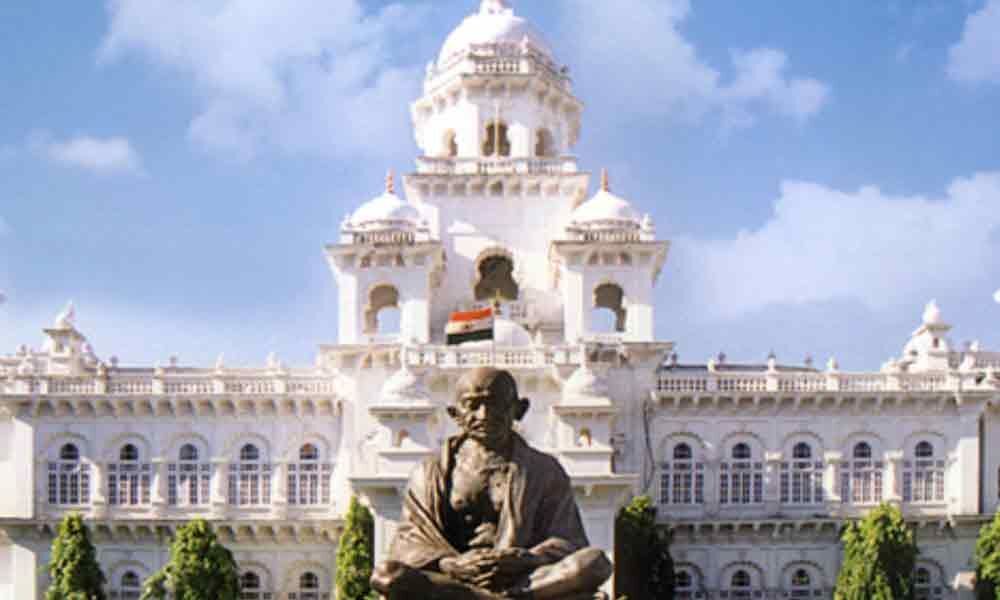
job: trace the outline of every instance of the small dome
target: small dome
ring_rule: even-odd
[[[391,172],[387,177],[386,190],[383,194],[365,203],[353,213],[349,219],[349,226],[356,229],[410,229],[415,227],[420,223],[422,216],[419,210],[413,205],[403,201],[395,192]]]
[[[633,209],[628,201],[611,193],[607,172],[603,171],[602,176],[601,190],[593,197],[576,208],[572,214],[571,225],[592,228],[639,228],[643,221],[642,217]]]
[[[563,389],[563,402],[576,404],[585,403],[606,403],[609,399],[609,386],[606,379],[594,372],[588,365],[584,364],[574,372],[566,382]]]
[[[516,16],[506,0],[483,0],[479,12],[469,16],[448,36],[439,55],[438,64],[443,65],[452,57],[466,52],[476,46],[496,44],[519,45],[527,43],[552,61],[553,55],[549,45],[535,28],[523,18]]]
[[[945,324],[941,310],[936,301],[937,300],[931,300],[926,306],[923,315],[923,324],[927,326],[940,326]]]
[[[403,404],[426,403],[430,401],[431,395],[422,378],[406,366],[404,366],[384,383],[382,390],[381,399],[384,404]]]

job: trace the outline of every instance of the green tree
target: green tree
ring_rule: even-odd
[[[96,559],[96,550],[91,542],[82,517],[78,514],[70,514],[64,518],[60,524],[58,534],[52,545],[51,561],[48,565],[48,572],[52,582],[45,595],[45,600],[107,600],[104,591],[105,578]]]
[[[144,586],[142,600],[165,600],[168,596],[174,600],[237,600],[239,595],[239,581],[238,568],[231,552],[222,545],[207,523],[201,519],[192,521],[178,529],[170,548],[170,559],[167,565],[147,581]]]
[[[630,600],[669,600],[673,598],[674,588],[674,565],[669,550],[669,536],[665,530],[656,525],[657,510],[649,496],[640,496],[635,498],[619,512],[616,521],[616,534],[615,547],[616,561],[615,584],[617,594],[626,596]]]
[[[982,528],[976,545],[974,557],[976,568],[976,587],[975,592],[977,600],[996,600],[1000,589],[1000,513],[997,513],[993,521]]]
[[[843,564],[837,579],[835,600],[910,600],[913,596],[913,582],[912,577],[918,552],[913,531],[904,521],[900,509],[884,503],[872,511],[861,521],[848,524],[843,534],[844,554]]]
[[[344,532],[340,539],[336,559],[336,597],[340,600],[372,600],[379,597],[369,586],[373,568],[373,551],[374,521],[370,511],[356,499],[352,497],[348,510]]]

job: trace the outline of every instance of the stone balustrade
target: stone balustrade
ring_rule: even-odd
[[[657,391],[662,394],[671,395],[726,393],[792,393],[851,392],[855,393],[932,392],[989,391],[995,388],[978,373],[961,372],[933,373],[791,373],[784,372],[764,373],[709,373],[681,374],[665,373],[658,378]]]
[[[511,158],[505,157],[453,158],[421,157],[417,159],[417,171],[421,174],[457,175],[477,175],[481,176],[500,175],[554,175],[573,174],[578,172],[577,159],[571,156],[548,158]]]

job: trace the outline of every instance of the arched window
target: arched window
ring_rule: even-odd
[[[780,479],[780,496],[782,504],[803,505],[823,503],[823,461],[814,459],[811,446],[803,441],[793,446],[792,461],[782,461]]]
[[[300,448],[298,462],[288,464],[288,483],[289,505],[310,506],[328,505],[330,501],[330,478],[332,474],[333,464],[320,462],[320,452],[316,445],[308,443]]]
[[[477,280],[474,291],[476,301],[492,301],[498,298],[508,301],[516,301],[519,297],[519,287],[514,278],[514,264],[510,257],[502,255],[494,255],[486,257],[479,262],[477,273]]]
[[[883,462],[874,460],[872,448],[867,442],[858,442],[852,450],[852,458],[847,464],[841,475],[841,493],[842,501],[857,504],[876,504],[882,501]]]
[[[722,596],[730,599],[739,600],[754,598],[753,591],[753,585],[751,575],[746,571],[741,569],[734,572],[730,578],[728,596]]]
[[[822,596],[822,588],[819,582],[815,580],[808,570],[800,568],[792,572],[790,580],[788,583],[788,592],[787,597],[804,599],[818,597]]]
[[[268,600],[271,595],[263,590],[260,576],[256,573],[252,571],[245,571],[240,578],[240,600]]]
[[[379,285],[372,289],[369,295],[369,301],[365,313],[365,333],[375,335],[390,335],[399,334],[401,330],[400,294],[396,288],[390,285]]]
[[[914,600],[938,600],[944,597],[944,591],[937,577],[934,577],[933,573],[936,569],[918,565],[914,573]]]
[[[739,505],[758,504],[763,502],[763,464],[759,459],[753,460],[752,450],[748,444],[740,442],[734,445],[731,451],[731,459],[720,463],[720,503],[725,504]]]
[[[330,594],[320,593],[320,581],[318,576],[311,572],[306,572],[300,576],[299,581],[298,590],[289,594],[289,600],[327,600]]]
[[[535,157],[546,158],[555,156],[556,151],[554,138],[551,132],[547,129],[539,129],[536,134]]]
[[[67,443],[60,448],[57,460],[48,461],[48,502],[53,505],[75,506],[89,504],[90,500],[90,465],[81,461],[80,452],[75,444]]]
[[[457,157],[458,153],[457,136],[455,130],[447,130],[444,135],[442,147],[442,156],[450,158]]]
[[[912,456],[907,456],[903,462],[903,501],[915,503],[941,503],[945,500],[944,495],[945,463],[944,459],[936,459],[934,447],[929,441],[920,441],[914,448]]]
[[[696,597],[695,584],[695,579],[687,568],[680,568],[675,571],[674,594],[673,596],[674,600],[692,600]]]
[[[242,507],[265,506],[270,504],[271,480],[271,465],[263,460],[259,449],[254,444],[246,444],[240,449],[238,462],[230,465],[230,471],[228,481],[229,504]]]
[[[624,291],[618,284],[606,283],[598,286],[594,291],[594,312],[592,322],[592,327],[595,333],[623,333],[626,328],[626,313]]]
[[[704,463],[695,460],[694,454],[690,445],[682,442],[674,446],[672,453],[672,460],[664,462],[661,466],[660,493],[660,504],[681,505],[698,505],[704,502]]]
[[[108,497],[110,505],[125,506],[133,506],[146,505],[150,503],[150,498],[152,475],[152,464],[141,462],[139,449],[134,444],[126,444],[119,451],[119,462],[108,463]]]
[[[135,572],[130,570],[125,572],[120,578],[117,590],[113,590],[110,595],[113,600],[140,600],[142,589],[142,584],[140,576]]]
[[[504,122],[491,121],[486,125],[485,138],[483,144],[483,156],[490,156],[509,157],[511,153],[511,146],[508,134],[508,127]]]
[[[210,494],[212,467],[211,462],[199,462],[200,455],[198,449],[193,444],[185,444],[180,448],[177,462],[168,463],[168,503],[172,506],[200,506],[207,505],[210,501]]]

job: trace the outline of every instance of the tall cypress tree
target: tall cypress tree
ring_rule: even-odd
[[[374,551],[374,520],[369,510],[358,501],[356,497],[352,497],[346,518],[345,529],[339,543],[336,560],[336,588],[338,600],[371,600],[379,597],[370,587],[370,579],[372,575]]]
[[[657,510],[649,496],[638,496],[621,510],[616,520],[616,535],[615,546],[616,562],[615,583],[616,593],[620,596],[624,595],[630,600],[668,600],[674,597],[674,564],[669,551],[669,535],[656,524]]]
[[[898,508],[884,504],[871,511],[860,523],[851,523],[846,527],[842,539],[844,546],[844,561],[837,580],[835,600],[910,600],[913,595],[913,582],[912,577],[918,552],[912,529],[905,523]]]
[[[167,565],[145,583],[141,600],[165,600],[168,596],[174,600],[239,600],[239,581],[238,568],[231,552],[222,545],[206,521],[198,519],[179,528],[170,549],[170,559]]]
[[[1000,513],[997,513],[993,521],[981,529],[974,554],[976,569],[976,585],[975,592],[977,600],[996,600],[1000,592]]]
[[[80,515],[74,513],[65,517],[60,524],[57,536],[52,545],[51,560],[48,566],[48,572],[52,582],[45,595],[45,600],[107,600],[104,591],[105,578],[96,559],[96,550],[90,540],[88,532]]]

